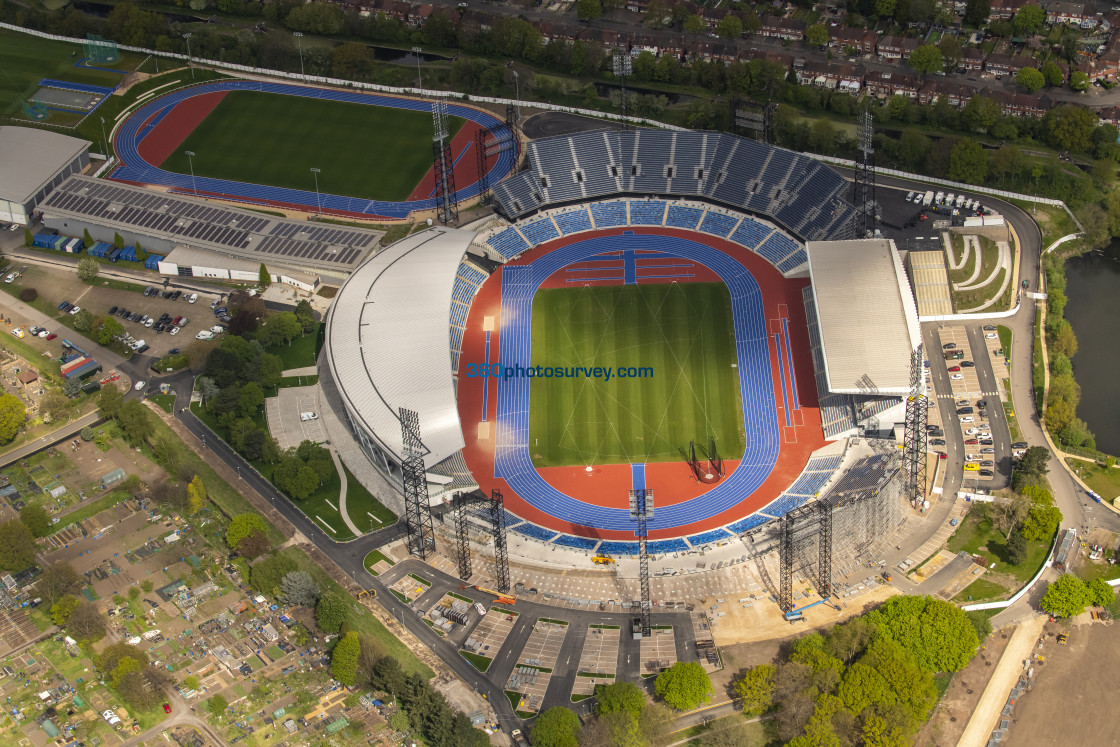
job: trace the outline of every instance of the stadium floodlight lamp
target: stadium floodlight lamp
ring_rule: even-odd
[[[297,46],[299,53],[301,69],[301,78],[306,79],[304,68],[304,63],[302,53],[302,47],[301,40],[303,36],[303,32],[293,32],[293,36],[297,39]]]
[[[612,65],[614,76],[619,77],[628,76],[632,74],[632,59],[630,55],[624,52],[620,52],[613,55]]]
[[[322,212],[320,196],[317,181],[317,176],[322,171],[318,168],[313,167],[309,169],[313,173],[313,177],[315,181],[315,186],[317,203],[318,215],[321,220],[322,217]]]
[[[187,47],[188,64],[190,68],[192,80],[194,80],[195,76],[193,65],[193,61],[190,49],[189,40],[193,33],[188,32],[183,34],[183,38],[185,39]]]
[[[197,184],[193,169],[193,158],[195,155],[194,151],[186,150],[185,153],[187,155],[190,167],[190,170],[192,181],[193,190],[197,199],[198,195]]]
[[[418,87],[422,93],[423,90],[421,68],[421,59],[420,55],[423,49],[419,46],[412,46],[411,48],[412,52],[416,55],[418,76]]]

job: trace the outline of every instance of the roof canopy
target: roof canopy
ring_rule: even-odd
[[[0,130],[0,198],[22,203],[29,200],[62,169],[89,146],[88,141],[36,128],[12,126],[2,126]]]

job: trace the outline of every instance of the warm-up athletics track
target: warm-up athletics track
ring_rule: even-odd
[[[258,81],[224,81],[204,84],[177,91],[147,103],[126,119],[116,134],[113,147],[121,164],[109,178],[130,183],[169,187],[175,191],[255,204],[314,212],[318,209],[337,215],[370,218],[404,219],[412,212],[435,208],[435,199],[431,197],[400,202],[391,202],[271,186],[170,172],[150,162],[143,154],[150,149],[144,141],[151,136],[175,138],[174,148],[209,112],[209,107],[185,129],[172,126],[179,113],[190,119],[194,99],[232,91],[251,91],[426,112],[431,112],[431,102],[396,97]],[[459,200],[476,197],[479,191],[473,141],[463,134],[452,143]],[[477,127],[504,127],[499,119],[481,110],[450,103],[446,108],[449,115],[463,118]],[[514,168],[517,158],[516,149],[499,153],[488,171],[491,184],[502,179]],[[377,148],[377,133],[353,133],[354,147]]]
[[[471,307],[461,360],[525,366],[532,358],[533,298],[538,289],[575,282],[568,277],[578,268],[624,256],[652,269],[614,278],[596,277],[597,284],[614,284],[722,281],[730,293],[738,392],[744,420],[745,450],[740,454],[723,454],[729,474],[713,486],[698,484],[683,461],[658,463],[539,468],[533,463],[529,439],[531,378],[459,379],[459,404],[467,445],[464,455],[482,489],[502,488],[507,506],[518,516],[556,531],[609,539],[633,539],[635,526],[627,509],[627,490],[642,487],[654,490],[656,509],[649,526],[651,538],[676,537],[729,524],[766,508],[796,479],[812,452],[823,445],[801,296],[806,280],[787,280],[759,256],[726,241],[688,231],[665,228],[640,228],[586,233],[549,242],[502,266],[484,285]],[[679,435],[683,448],[693,437],[702,443],[703,433]],[[669,273],[666,262],[689,265]]]

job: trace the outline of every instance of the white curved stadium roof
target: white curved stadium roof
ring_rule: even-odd
[[[449,321],[452,291],[459,265],[475,232],[436,227],[407,237],[370,258],[346,280],[333,304],[327,335],[328,361],[341,394],[363,429],[399,459],[402,446],[398,408],[405,407],[418,413],[422,441],[429,451],[424,463],[429,467],[458,452],[464,445],[450,362]]]

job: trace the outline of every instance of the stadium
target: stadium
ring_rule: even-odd
[[[502,491],[510,536],[559,548],[613,555],[638,554],[629,492],[646,488],[656,495],[648,525],[649,553],[688,551],[758,531],[830,492],[840,501],[872,490],[891,506],[873,519],[859,518],[859,543],[885,537],[902,519],[898,449],[920,336],[912,290],[892,241],[855,238],[846,180],[828,167],[803,155],[723,133],[643,130],[586,132],[529,141],[525,166],[494,186],[495,213],[463,229],[436,227],[407,237],[367,260],[344,283],[329,314],[324,363],[350,427],[369,458],[390,481],[402,485],[401,407],[418,412],[430,501],[446,504],[457,491]],[[617,373],[612,378],[588,373],[597,366]]]

